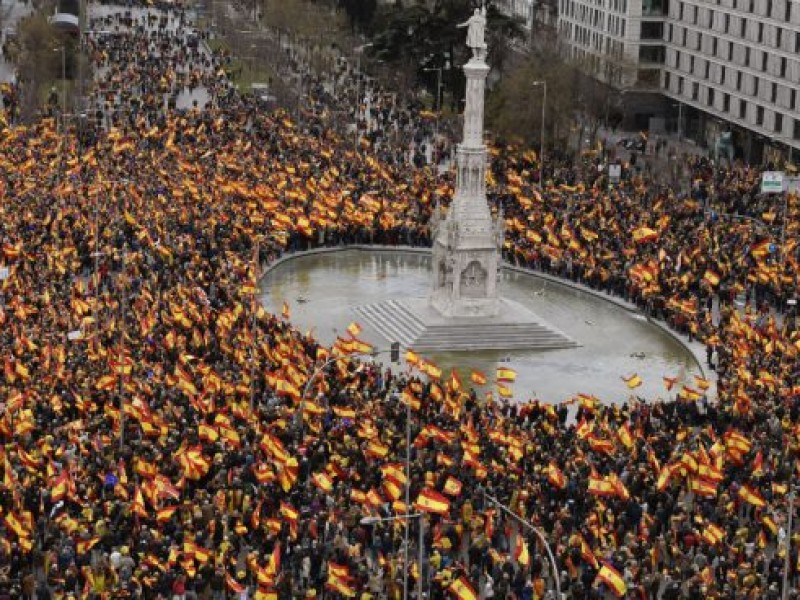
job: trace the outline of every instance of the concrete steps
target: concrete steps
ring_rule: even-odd
[[[533,350],[551,350],[577,347],[576,342],[560,332],[534,321],[504,322],[500,319],[454,319],[449,322],[425,322],[425,315],[417,314],[401,301],[389,300],[384,302],[356,307],[356,312],[388,340],[400,342],[401,346],[431,352],[526,349]]]

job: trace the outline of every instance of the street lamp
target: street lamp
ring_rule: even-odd
[[[537,80],[532,83],[533,87],[543,86],[543,95],[541,121],[540,144],[540,154],[539,158],[540,168],[540,186],[544,187],[544,154],[545,132],[546,107],[547,97],[547,84],[546,80]]]
[[[63,43],[60,48],[53,48],[53,52],[60,52],[62,60],[62,97],[61,101],[62,109],[62,130],[65,129],[64,120],[63,115],[66,114],[66,94],[67,96],[66,87],[66,47]]]
[[[677,127],[678,141],[681,141],[683,136],[683,102],[679,102],[672,105],[678,107],[678,122]]]
[[[408,532],[408,522],[415,518],[419,519],[418,542],[418,565],[417,588],[417,598],[423,599],[423,575],[424,553],[424,513],[418,512],[381,518],[377,517],[365,517],[360,520],[361,525],[370,526],[383,522],[402,520],[406,521],[406,533]],[[404,581],[403,600],[408,599],[408,536],[406,535],[404,553],[405,553],[404,566]],[[408,505],[406,505],[406,510],[408,509]]]
[[[299,427],[300,435],[300,442],[302,442],[303,434],[304,412],[304,404],[312,385],[317,377],[324,372],[327,367],[336,362],[343,360],[348,360],[352,358],[363,358],[370,357],[374,358],[386,352],[384,351],[376,351],[369,353],[353,353],[343,356],[339,356],[330,358],[317,368],[308,379],[304,387],[301,395],[299,408],[295,418],[297,427]]]
[[[425,72],[437,72],[437,78],[436,97],[435,108],[438,114],[440,110],[441,99],[442,75],[443,67],[430,67],[422,69]]]
[[[551,548],[543,532],[539,529],[515,513],[507,506],[503,504],[496,498],[483,491],[484,497],[501,510],[513,518],[519,523],[529,530],[534,533],[543,545],[548,555],[554,577],[556,588],[556,598],[562,598],[561,594],[560,577],[557,564]]]
[[[125,363],[124,341],[125,335],[125,317],[127,297],[125,291],[127,267],[127,241],[120,252],[121,263],[117,281],[120,294],[120,320],[118,342],[118,357],[119,363],[117,367],[121,372],[116,373],[118,377],[118,385],[120,422],[119,445],[121,450],[124,445],[125,415],[124,409],[125,405],[123,382]],[[99,200],[95,197],[94,206],[94,251],[90,254],[94,258],[93,277],[95,289],[94,318],[95,338],[99,336],[99,313],[100,289],[99,260],[105,253],[100,251],[99,246],[100,231],[99,226],[99,212],[98,208]],[[121,184],[128,185],[129,179],[119,179],[106,181],[112,186]],[[122,210],[119,210],[119,215],[122,216]]]
[[[792,541],[793,527],[793,520],[795,493],[795,490],[793,487],[788,494],[788,499],[789,503],[788,508],[788,518],[785,554],[782,587],[782,600],[786,600],[788,597],[788,575],[791,567],[790,558]]]

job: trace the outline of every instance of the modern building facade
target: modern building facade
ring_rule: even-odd
[[[723,131],[730,131],[740,155],[753,161],[772,158],[773,150],[781,148],[800,151],[800,2],[796,0],[674,0],[670,2],[668,23],[665,30],[666,56],[663,69],[662,88],[665,94],[681,106],[688,120],[680,124],[682,128],[692,130],[711,144]]]
[[[571,58],[584,62],[588,71],[614,88],[635,106],[636,126],[647,127],[655,123],[668,123],[672,129],[713,146],[724,132],[732,136],[737,155],[754,162],[770,157],[772,149],[800,149],[800,0],[559,0],[558,31]]]

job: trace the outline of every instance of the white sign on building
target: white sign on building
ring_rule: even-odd
[[[761,193],[767,194],[772,193],[782,193],[784,190],[783,186],[784,184],[784,173],[779,171],[766,171],[762,174],[761,189]]]

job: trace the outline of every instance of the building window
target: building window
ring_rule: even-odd
[[[692,86],[692,100],[697,101],[699,97],[699,83],[693,81]]]
[[[765,72],[767,71],[768,67],[768,53],[763,51],[762,56],[762,61],[761,70]]]
[[[714,107],[715,95],[714,90],[713,88],[709,88],[707,92],[707,105],[710,107]]]
[[[740,99],[739,104],[739,118],[742,119],[746,119],[747,111],[747,105],[745,101]]]
[[[775,112],[774,117],[774,132],[782,132],[783,128],[783,114]]]
[[[729,112],[730,110],[730,95],[726,93],[727,94],[723,94],[723,106],[722,108],[724,112]]]
[[[775,46],[776,48],[780,49],[782,45],[782,39],[783,29],[779,27],[776,27]]]
[[[733,59],[734,43],[729,41],[728,46],[728,57],[727,57],[729,61],[732,61]]]
[[[718,48],[718,38],[714,37],[712,39],[712,55],[716,57],[717,56]]]
[[[756,125],[759,126],[763,126],[764,120],[764,114],[765,112],[763,107],[761,106],[757,106],[756,109]]]
[[[776,103],[777,99],[778,88],[777,84],[773,82],[771,85],[771,101],[772,103]]]
[[[757,42],[759,43],[763,43],[764,26],[763,22],[759,22],[758,24],[757,33]]]
[[[793,132],[793,138],[796,140],[800,140],[800,119],[795,119],[794,121]]]
[[[790,95],[789,107],[792,111],[796,109],[796,105],[797,91],[795,88],[791,88]]]
[[[787,61],[786,57],[781,57],[780,62],[780,75],[781,79],[786,77],[787,69]]]
[[[758,77],[753,77],[752,96],[757,97],[759,93],[759,87],[760,81]]]
[[[769,19],[770,18],[772,17],[773,5],[773,0],[766,0],[766,15]]]
[[[707,81],[709,79],[710,75],[710,61],[706,60],[705,62],[704,77]]]
[[[745,58],[744,62],[745,66],[749,67],[750,65],[750,53],[751,55],[750,49],[747,45],[745,48]]]
[[[737,91],[741,91],[742,85],[742,73],[741,71],[737,71],[736,80],[736,89]]]

